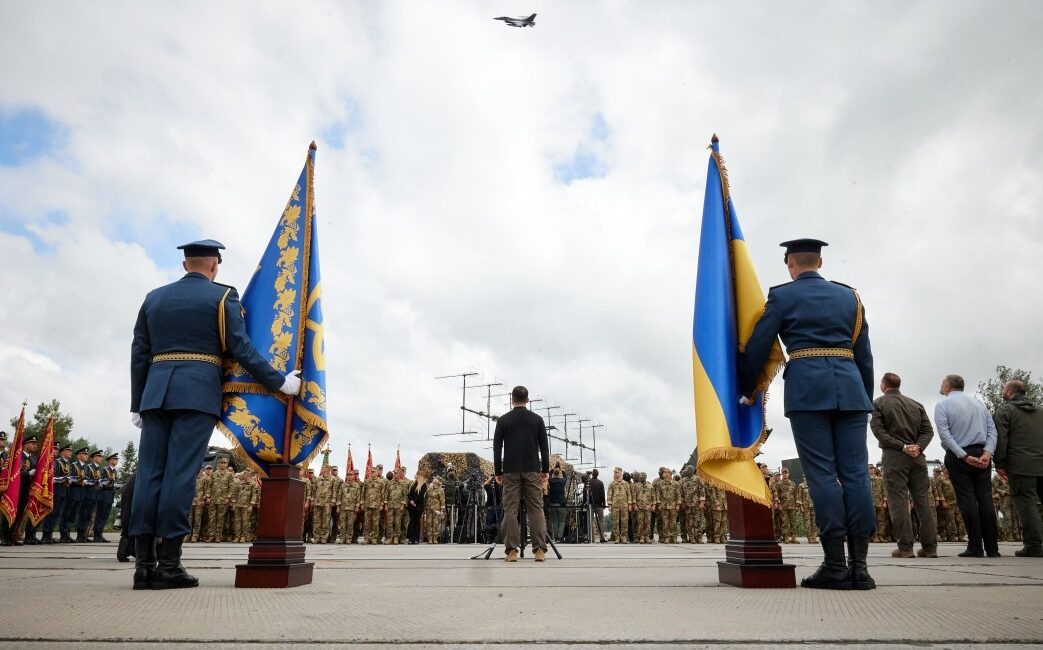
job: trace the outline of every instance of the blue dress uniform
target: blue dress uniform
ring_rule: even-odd
[[[115,498],[116,483],[118,478],[115,468],[110,465],[101,467],[101,480],[99,486],[98,499],[94,527],[94,542],[108,542],[103,535],[104,527],[107,522],[112,509]],[[118,459],[118,454],[112,454],[106,460]]]
[[[131,412],[140,414],[142,428],[135,491],[129,531],[131,537],[161,538],[158,576],[164,572],[163,548],[175,549],[179,559],[181,540],[191,532],[190,514],[195,479],[222,408],[223,358],[232,357],[260,384],[270,391],[278,391],[287,379],[256,351],[246,333],[243,311],[235,288],[215,283],[205,274],[191,271],[177,281],[151,291],[142,303],[135,326],[131,355]],[[200,257],[218,258],[224,246],[211,239],[180,246],[187,258]],[[146,564],[140,564],[135,579],[135,588],[162,588],[151,582],[144,584]],[[174,560],[177,575],[184,575],[179,560]],[[177,579],[177,586],[196,586]],[[135,553],[140,563],[142,553]]]
[[[43,542],[50,544],[53,543],[53,534],[56,523],[60,529],[60,542],[64,542],[68,535],[68,529],[64,524],[64,512],[67,505],[68,487],[68,481],[71,470],[71,461],[60,454],[73,451],[70,445],[59,448],[54,460],[53,507],[51,513],[45,518],[43,526]]]
[[[771,288],[764,311],[746,345],[740,372],[744,396],[750,396],[755,391],[757,376],[765,364],[776,337],[780,337],[790,356],[783,374],[785,385],[784,404],[813,503],[824,549],[828,543],[843,556],[843,539],[868,541],[874,534],[876,521],[869,481],[866,429],[874,389],[872,356],[864,310],[856,291],[845,285],[825,280],[816,271],[804,271],[789,283]],[[817,240],[797,240],[783,243],[788,253],[819,253],[825,243]]]
[[[74,542],[69,535],[73,527],[77,527],[78,533],[77,541],[86,541],[81,539],[78,527],[79,512],[81,508],[84,491],[85,472],[88,449],[82,448],[76,451],[77,460],[70,462],[70,474],[68,480],[67,500],[61,526],[64,536],[61,541],[66,544]]]
[[[15,522],[15,540],[24,540],[24,544],[33,545],[38,543],[35,536],[36,528],[31,522],[27,514],[26,509],[29,499],[34,470],[36,470],[38,462],[38,455],[25,450],[23,445],[20,472],[21,489],[17,506],[17,514]],[[23,444],[39,442],[36,436],[31,436],[26,438]]]
[[[10,545],[10,538],[9,527],[5,518],[0,516],[0,546],[5,546]],[[6,447],[7,435],[5,431],[0,431],[0,440],[5,443],[4,449],[0,449],[0,471],[4,467],[9,457],[9,452]]]
[[[101,450],[95,450],[91,455],[91,462],[84,466],[84,474],[82,498],[79,511],[77,526],[77,542],[87,542],[86,534],[91,523],[92,517],[96,518],[102,474],[100,460],[103,454]]]

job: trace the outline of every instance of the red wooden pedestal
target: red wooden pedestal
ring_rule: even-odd
[[[771,509],[765,506],[731,493],[727,493],[729,525],[729,540],[725,547],[726,561],[718,562],[720,583],[746,588],[792,588],[796,586],[794,565],[783,563],[781,547],[775,539]]]
[[[301,538],[301,528],[303,515],[304,481],[298,478],[299,471],[296,466],[280,464],[270,466],[270,476],[262,481],[262,490],[257,525],[257,538],[250,547],[247,564],[237,564],[235,586],[249,588],[283,588],[311,584],[314,563],[305,562],[305,546]]]

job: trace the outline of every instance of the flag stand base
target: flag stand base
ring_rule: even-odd
[[[235,588],[284,588],[305,585],[312,582],[314,564],[305,560],[305,546],[301,538],[301,528],[303,519],[304,481],[298,478],[299,470],[296,466],[277,464],[270,467],[269,477],[262,480],[262,492],[257,524],[257,538],[249,548],[248,563],[236,565]]]
[[[729,528],[729,540],[725,547],[726,560],[718,563],[719,583],[745,588],[792,588],[796,586],[795,565],[783,563],[781,547],[775,539],[771,509],[765,506],[731,493],[727,493]]]

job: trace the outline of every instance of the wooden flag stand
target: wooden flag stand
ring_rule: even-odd
[[[765,506],[732,493],[727,492],[729,527],[729,540],[725,547],[726,561],[718,562],[719,578],[720,583],[745,588],[796,588],[795,565],[783,563],[781,547],[775,539],[771,509]]]
[[[247,563],[236,565],[235,588],[284,588],[304,585],[312,583],[314,563],[305,561],[305,547],[301,535],[303,519],[304,481],[299,478],[299,467],[288,464],[270,465],[269,476],[262,480],[262,490],[257,525],[257,537],[250,547]],[[287,402],[287,413],[284,428],[284,461],[289,459],[294,400],[292,396]]]

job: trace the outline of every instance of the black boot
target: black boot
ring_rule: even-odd
[[[53,533],[47,533],[42,536],[41,542],[44,544],[54,544]]]
[[[848,564],[852,582],[852,588],[856,590],[871,590],[876,588],[875,580],[869,575],[867,567],[868,539],[862,539],[858,540],[848,539],[848,549],[849,553]]]
[[[88,543],[86,536],[85,531],[81,529],[78,529],[76,538],[74,543]]]
[[[805,588],[842,590],[852,590],[851,575],[846,563],[844,542],[844,538],[829,538],[821,537],[820,542],[824,550],[824,561],[815,573],[801,581],[801,586]]]
[[[106,539],[103,534],[100,533],[95,535],[95,540],[94,538],[95,543],[109,543],[109,540]]]
[[[67,544],[70,543],[74,543],[74,541],[66,531],[60,534],[59,543]]]
[[[198,579],[186,572],[180,561],[181,555],[181,549],[183,538],[165,538],[158,546],[158,566],[155,577],[152,583],[152,589],[166,589],[189,588],[198,587]]]
[[[133,543],[128,536],[121,536],[119,540],[116,556],[119,562],[129,562],[129,558],[135,555],[133,547]]]
[[[24,544],[27,545],[36,545],[41,543],[36,539],[35,532],[26,531],[25,535]]]
[[[156,569],[156,548],[155,539],[151,536],[138,536],[133,539],[136,562],[133,586],[134,590],[142,590],[151,589],[155,579]]]

